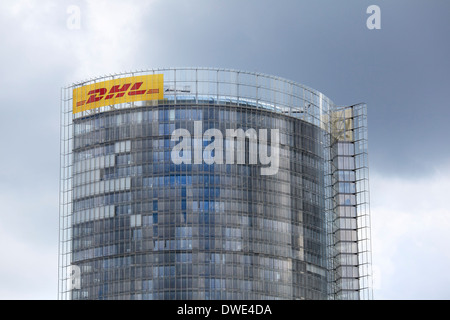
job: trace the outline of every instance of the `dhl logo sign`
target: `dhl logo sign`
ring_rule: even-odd
[[[80,87],[73,90],[73,114],[105,106],[129,102],[151,100],[163,99],[164,94],[163,90],[164,82],[162,73],[161,74],[151,75],[131,77],[115,79]]]

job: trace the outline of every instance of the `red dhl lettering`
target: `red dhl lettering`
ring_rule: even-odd
[[[116,85],[111,88],[108,93],[107,88],[101,88],[89,91],[88,93],[89,99],[80,101],[77,103],[77,107],[81,106],[86,105],[100,101],[104,98],[104,100],[108,100],[116,98],[120,98],[127,94],[130,96],[146,95],[153,94],[158,94],[160,89],[139,90],[144,82],[136,82],[131,88],[132,83],[123,84],[121,88],[120,85]],[[131,86],[130,92],[128,90]]]
[[[162,74],[148,75],[114,79],[95,83],[73,89],[73,114],[80,112],[94,109],[110,105],[138,101],[164,99],[163,88],[164,82]]]

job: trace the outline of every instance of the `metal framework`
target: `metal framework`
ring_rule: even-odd
[[[366,300],[373,299],[372,286],[370,223],[368,159],[367,146],[367,108],[365,104],[358,104],[353,106],[336,108],[331,114],[329,137],[330,144],[329,175],[328,179],[329,189],[328,194],[329,224],[329,244],[330,294],[330,299],[347,300]]]
[[[347,107],[339,107],[320,92],[297,83],[269,75],[233,70],[205,68],[164,68],[137,71],[105,76],[73,84],[62,89],[61,96],[60,198],[60,207],[59,279],[58,290],[60,299],[70,299],[73,286],[73,273],[78,271],[72,269],[73,256],[71,244],[74,219],[73,204],[74,191],[73,176],[76,169],[73,157],[74,139],[74,120],[91,115],[121,109],[150,105],[158,105],[159,101],[146,101],[111,105],[74,114],[72,108],[72,90],[77,87],[122,77],[155,74],[164,74],[164,104],[176,104],[179,99],[185,101],[191,99],[193,105],[207,101],[214,104],[227,104],[255,107],[301,119],[323,129],[325,169],[325,215],[327,223],[327,231],[328,295],[329,299],[372,299],[370,222],[367,143],[367,116],[365,103]],[[106,212],[93,213],[105,216]]]

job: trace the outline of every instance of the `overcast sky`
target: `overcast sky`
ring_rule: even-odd
[[[346,105],[362,102],[368,103],[370,176],[374,281],[375,299],[450,299],[450,249],[450,211],[447,199],[450,188],[450,152],[449,141],[450,99],[450,1],[446,0],[309,0],[277,0],[147,0],[126,1],[112,0],[61,1],[39,0],[1,0],[0,5],[0,247],[0,299],[57,299],[57,280],[60,87],[89,78],[117,72],[163,67],[217,67],[246,70],[275,75],[299,82],[322,92],[337,104]],[[369,30],[366,26],[368,5],[378,5],[381,10],[381,29]],[[79,9],[79,29],[71,9],[71,5]]]

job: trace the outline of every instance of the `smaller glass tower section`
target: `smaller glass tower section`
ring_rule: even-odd
[[[347,300],[372,299],[370,223],[369,202],[368,158],[367,149],[367,108],[364,103],[347,107],[337,107],[335,111],[331,112],[330,150],[331,158],[329,163],[331,167],[330,173],[331,189],[330,193],[332,209],[329,241],[331,245],[329,252],[330,256],[331,274],[331,299]]]

